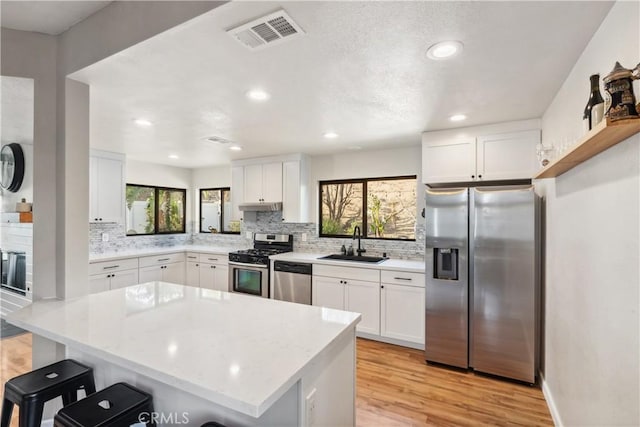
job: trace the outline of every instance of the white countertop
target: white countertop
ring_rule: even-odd
[[[7,316],[9,322],[42,336],[191,393],[215,403],[254,417],[259,417],[293,385],[297,382],[321,353],[346,334],[352,333],[361,318],[359,314],[306,305],[289,303],[256,297],[158,282],[143,284],[63,301],[39,301]]]
[[[319,259],[329,254],[323,253],[290,252],[271,256],[269,259],[296,262],[305,262],[309,263],[363,268],[424,273],[425,268],[424,261],[411,260],[391,259],[386,260],[380,263],[370,263],[353,261],[333,260],[329,260]],[[247,247],[221,247],[202,245],[179,245],[181,246],[159,247],[145,248],[139,249],[90,255],[90,262],[96,262],[111,261],[124,258],[159,255],[170,253],[188,251],[215,254],[227,254],[236,250],[243,249],[247,249]]]
[[[366,268],[370,268],[374,269],[411,272],[424,273],[425,267],[424,261],[392,259],[388,259],[379,263],[371,263],[354,261],[332,260],[320,259],[328,254],[315,253],[289,252],[286,253],[270,256],[270,260],[277,260],[295,262],[300,262],[316,264],[320,264],[349,267]]]
[[[179,246],[154,247],[135,249],[130,249],[122,251],[116,251],[99,254],[90,254],[89,258],[89,262],[95,262],[112,261],[118,259],[147,256],[151,256],[177,252],[197,252],[213,254],[227,254],[230,252],[240,249],[247,249],[247,246],[237,247],[221,247],[206,245],[177,245]]]

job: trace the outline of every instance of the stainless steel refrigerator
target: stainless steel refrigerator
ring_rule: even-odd
[[[532,186],[484,187],[449,189],[437,189],[427,188],[425,216],[426,226],[426,327],[425,356],[426,360],[534,383],[538,364],[540,268],[540,201]]]

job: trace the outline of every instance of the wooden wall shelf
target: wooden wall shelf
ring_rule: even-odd
[[[640,132],[640,118],[636,119],[632,119],[620,120],[612,122],[607,118],[586,134],[574,145],[560,157],[556,159],[540,171],[533,179],[549,178],[556,177],[564,173],[601,152],[625,140],[636,133]]]

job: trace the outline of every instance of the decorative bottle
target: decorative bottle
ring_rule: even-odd
[[[585,131],[588,131],[592,129],[603,119],[604,113],[604,100],[600,93],[599,84],[599,74],[590,75],[590,86],[591,86],[589,98],[584,110],[583,117],[583,123]]]

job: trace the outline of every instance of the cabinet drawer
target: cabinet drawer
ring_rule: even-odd
[[[200,253],[199,255],[199,259],[200,263],[213,264],[227,264],[228,262],[228,255],[226,254],[214,254]]]
[[[377,269],[362,268],[346,267],[322,265],[314,264],[313,269],[313,275],[315,276],[336,277],[346,279],[350,279],[375,282],[380,282],[380,271]]]
[[[99,274],[119,271],[138,268],[138,258],[128,258],[111,261],[89,263],[89,275],[94,275]]]
[[[142,267],[161,265],[185,261],[185,255],[184,251],[179,253],[174,253],[143,257],[139,258],[139,266]]]
[[[390,271],[382,270],[381,273],[381,282],[385,283],[410,286],[423,287],[425,286],[425,275],[422,273],[407,272],[397,271]]]

